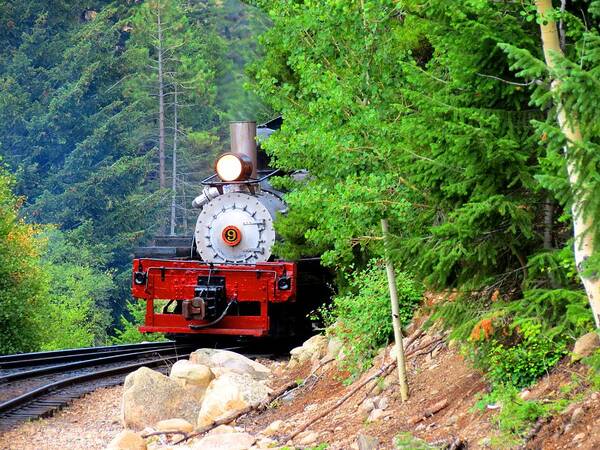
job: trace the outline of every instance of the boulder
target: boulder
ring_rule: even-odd
[[[207,434],[211,435],[216,434],[225,434],[234,433],[236,432],[235,428],[229,425],[227,425],[223,424],[216,427],[209,431]]]
[[[287,368],[293,368],[313,359],[319,359],[325,355],[328,345],[328,339],[323,335],[315,335],[303,343],[303,345],[295,348],[290,351],[291,358]]]
[[[574,362],[578,361],[585,357],[590,356],[594,351],[600,347],[600,337],[596,331],[582,335],[584,336],[579,337],[575,343],[571,358],[571,361]]]
[[[136,430],[140,430],[147,426],[152,426],[162,420],[178,417],[193,423],[201,407],[201,403],[189,393],[188,389],[184,388],[180,383],[158,372],[145,367],[143,367],[127,375],[124,383],[121,410],[121,417],[124,427]]]
[[[201,408],[198,415],[197,424],[198,428],[208,425],[219,418],[228,415],[252,405],[257,405],[268,400],[270,389],[259,381],[246,374],[242,375],[232,372],[226,372],[219,377],[212,381],[208,388]]]
[[[226,373],[231,372],[243,375],[246,374],[257,380],[263,380],[267,378],[271,372],[269,368],[240,354],[226,350],[214,349],[200,349],[190,354],[190,363],[199,364],[210,367],[212,371],[217,378]]]
[[[320,435],[316,432],[308,430],[306,430],[296,436],[295,440],[299,445],[306,446],[316,443]]]
[[[186,420],[182,419],[174,418],[160,421],[156,424],[154,428],[158,431],[164,431],[162,432],[171,431],[176,431],[180,432],[189,433],[193,431],[193,425]]]
[[[271,436],[276,434],[281,430],[283,425],[283,421],[281,420],[276,420],[270,424],[263,430],[259,433],[265,436]]]
[[[141,436],[134,432],[130,430],[125,430],[121,432],[110,442],[106,448],[106,450],[146,450],[147,446],[145,440]]]
[[[215,378],[210,368],[201,364],[194,364],[187,360],[179,360],[171,367],[170,378],[173,379],[189,390],[191,395],[194,395],[200,402],[203,398],[206,390],[211,381]]]
[[[374,422],[379,420],[385,417],[386,416],[386,412],[385,411],[381,409],[375,408],[370,413],[367,419],[367,422]]]
[[[247,450],[253,445],[256,440],[252,435],[245,433],[226,433],[222,434],[208,435],[193,444],[192,449],[195,450]]]
[[[342,350],[343,344],[341,340],[333,336],[329,338],[327,345],[325,359],[337,358]]]

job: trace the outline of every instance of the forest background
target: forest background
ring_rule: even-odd
[[[227,146],[228,120],[250,117],[260,120],[270,117],[270,110],[244,88],[244,67],[257,56],[257,36],[266,29],[267,18],[256,8],[235,0],[217,1],[2,1],[0,7],[0,153],[5,169],[1,172],[3,210],[0,288],[0,353],[96,345],[142,338],[129,321],[144,305],[130,302],[130,265],[134,246],[157,234],[169,234],[171,225],[170,209],[175,210],[174,233],[190,235],[196,220],[190,203],[199,193],[198,181],[207,175],[215,155]],[[173,192],[172,146],[177,145],[176,187]]]
[[[13,175],[3,174],[2,263],[2,352],[105,342],[112,333],[116,340],[137,338],[128,316],[121,318],[128,294],[129,252],[136,243],[167,227],[172,195],[168,156],[164,157],[165,179],[161,181],[161,160],[174,135],[181,136],[180,190],[175,191],[179,232],[184,230],[189,194],[214,153],[226,145],[225,120],[236,117],[267,119],[275,112],[284,116],[283,128],[265,143],[275,165],[285,171],[308,170],[311,177],[299,184],[283,176],[277,181],[288,193],[289,212],[276,226],[284,238],[277,251],[286,258],[318,254],[337,273],[339,293],[332,306],[318,312],[336,334],[353,345],[347,362],[358,373],[391,335],[379,220],[388,217],[392,230],[391,255],[398,269],[403,319],[407,324],[425,289],[452,294],[432,311],[463,345],[465,353],[498,385],[526,386],[566,356],[576,337],[594,328],[594,320],[581,279],[597,280],[598,251],[577,266],[574,257],[573,219],[585,218],[587,239],[598,242],[599,193],[600,1],[564,1],[542,16],[533,1],[452,0],[427,2],[379,0],[253,1],[252,6],[230,1],[166,1],[162,2],[81,2],[76,8],[64,2],[0,2],[3,47],[0,53],[0,152]],[[550,22],[558,24],[560,47],[550,66],[545,62],[539,27]],[[557,104],[581,132],[581,140],[568,142],[557,121]],[[163,95],[166,126],[161,135],[159,99]],[[157,32],[157,7],[163,15],[166,35]],[[577,182],[570,181],[568,168],[577,168]],[[180,112],[178,125],[173,127],[175,104]],[[157,69],[167,63],[161,85]],[[240,89],[246,76],[251,91]],[[163,48],[164,62],[156,57]]]

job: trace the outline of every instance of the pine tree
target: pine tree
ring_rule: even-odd
[[[158,141],[159,177],[159,188],[163,190],[158,208],[165,212],[160,206],[169,204],[170,232],[175,234],[177,215],[188,216],[187,206],[178,201],[182,174],[196,171],[197,177],[190,177],[191,181],[196,181],[206,165],[206,159],[213,153],[208,147],[216,141],[220,114],[216,106],[215,81],[218,60],[212,57],[215,48],[219,49],[222,44],[211,23],[201,19],[211,15],[211,10],[205,11],[208,6],[203,4],[202,14],[198,15],[200,6],[186,2],[166,2],[162,0],[141,5],[133,19],[133,36],[128,45],[128,59],[136,69],[136,75],[127,81],[130,99],[148,112],[147,117],[152,120],[156,118],[156,131],[149,130],[148,143]],[[166,192],[166,141],[168,137],[173,142],[171,161],[171,189]]]
[[[433,2],[424,7],[417,2],[331,2],[315,4],[264,3],[275,24],[263,39],[267,57],[254,70],[260,92],[285,118],[283,129],[266,144],[278,166],[287,171],[307,169],[311,176],[288,196],[290,212],[278,225],[286,240],[281,249],[287,256],[323,252],[326,263],[346,267],[353,263],[363,264],[373,255],[380,255],[378,220],[385,212],[397,237],[395,257],[408,268],[440,287],[499,283],[509,289],[521,287],[527,267],[527,257],[541,245],[542,194],[535,184],[537,146],[531,138],[530,118],[541,117],[540,112],[529,107],[527,91],[510,79],[509,61],[497,45],[512,39],[533,50],[533,25],[524,26],[518,5],[493,2]]]
[[[599,189],[598,172],[600,161],[598,154],[598,142],[600,131],[597,124],[598,102],[600,98],[600,88],[597,83],[600,60],[598,50],[600,42],[598,27],[600,16],[600,1],[591,1],[586,12],[573,7],[574,11],[554,9],[551,1],[536,1],[536,8],[531,9],[529,19],[536,19],[540,26],[545,63],[538,58],[538,54],[512,44],[503,47],[515,61],[514,68],[520,70],[519,74],[525,77],[542,79],[546,82],[537,87],[532,98],[533,103],[541,107],[554,107],[547,122],[538,124],[540,135],[550,144],[545,160],[548,170],[539,177],[543,185],[557,193],[564,206],[570,205],[573,224],[575,263],[593,310],[596,326],[600,328],[600,281],[596,276],[599,258],[596,243],[600,237],[600,226],[596,220],[600,215],[600,204],[593,194]],[[557,27],[557,19],[561,25],[561,35]],[[558,126],[551,126],[554,120],[558,121]],[[564,32],[563,22],[568,24]],[[583,18],[578,17],[583,12]]]

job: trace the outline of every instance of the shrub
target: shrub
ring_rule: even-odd
[[[527,386],[546,373],[567,353],[569,345],[580,335],[592,328],[592,319],[586,296],[583,292],[564,289],[532,289],[524,292],[522,298],[514,300],[500,300],[493,302],[482,299],[464,297],[456,301],[447,303],[437,308],[431,320],[441,319],[446,327],[453,329],[450,337],[463,342],[465,351],[495,386],[507,384],[519,387]]]
[[[0,354],[38,350],[41,338],[40,333],[43,322],[39,312],[43,310],[44,298],[44,274],[41,267],[40,254],[41,243],[36,239],[36,229],[22,220],[19,215],[22,200],[12,194],[13,178],[0,166],[0,328]]]
[[[539,377],[549,371],[567,352],[566,339],[549,339],[542,331],[541,323],[531,320],[521,322],[518,330],[513,330],[520,342],[514,345],[506,344],[493,339],[487,349],[488,353],[485,358],[485,363],[489,364],[488,371],[488,376],[494,384],[507,383],[518,387],[530,385]]]
[[[354,374],[362,371],[369,367],[372,359],[380,347],[388,343],[393,331],[390,314],[390,303],[387,278],[383,264],[379,261],[372,261],[365,270],[355,272],[350,279],[348,292],[335,298],[331,312],[337,321],[331,332],[345,343],[347,352],[345,361],[346,367]],[[396,273],[400,312],[400,318],[402,325],[407,325],[410,321],[416,308],[422,298],[422,287],[405,273]]]
[[[126,315],[121,315],[120,320],[120,327],[115,330],[115,336],[110,337],[113,344],[127,344],[148,341],[161,341],[165,340],[164,335],[159,333],[141,333],[138,328],[144,321],[146,306],[146,301],[132,300],[126,304]]]
[[[76,348],[107,344],[107,330],[111,324],[110,297],[115,285],[112,271],[105,268],[102,249],[92,245],[79,238],[76,232],[66,232],[47,225],[39,237],[47,243],[42,258],[46,283],[44,295],[45,303],[43,311],[45,321],[42,331],[43,340],[40,350],[54,350],[68,348]]]
[[[527,401],[520,398],[518,389],[510,385],[499,386],[490,393],[484,396],[476,403],[475,407],[480,410],[485,410],[487,404],[497,403],[501,407],[497,415],[494,416],[492,420],[501,432],[501,436],[492,442],[493,448],[511,448],[521,443],[522,436],[539,417],[543,417],[558,409],[557,404],[552,403],[545,405],[536,401]]]

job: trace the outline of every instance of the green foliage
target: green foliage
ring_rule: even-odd
[[[414,436],[408,432],[403,432],[394,437],[394,444],[396,449],[401,450],[436,450],[442,448],[439,446],[429,445],[427,442]]]
[[[524,400],[519,397],[519,391],[514,387],[509,385],[507,386],[499,386],[489,394],[485,395],[477,402],[476,407],[481,410],[484,410],[488,404],[498,404],[500,408],[499,412],[494,416],[492,420],[501,432],[500,438],[494,438],[492,442],[494,447],[503,448],[511,448],[521,443],[525,433],[535,422],[538,418],[547,416],[558,409],[557,404],[545,404],[535,401],[530,401]]]
[[[99,248],[94,249],[81,245],[75,233],[66,234],[50,228],[41,233],[18,218],[20,202],[11,192],[12,179],[3,171],[0,175],[0,256],[2,269],[0,275],[0,309],[3,325],[0,335],[0,353],[6,353],[79,347],[106,343],[106,331],[110,321],[108,300],[113,284],[112,275],[101,268],[102,256]]]
[[[587,377],[593,389],[600,392],[600,350],[596,350],[593,354],[585,358],[583,358],[582,362],[589,367],[589,371]]]
[[[276,228],[285,239],[279,253],[288,256],[325,253],[324,260],[328,265],[346,267],[357,261],[361,267],[371,257],[372,246],[380,235],[379,220],[384,213],[393,217],[396,224],[410,215],[403,188],[397,185],[399,174],[394,154],[398,143],[388,122],[398,115],[394,87],[399,76],[395,62],[406,46],[398,33],[398,22],[390,17],[395,8],[391,2],[366,2],[364,12],[358,2],[338,2],[328,1],[303,4],[289,2],[258,2],[268,11],[274,26],[262,37],[266,57],[253,67],[256,87],[265,100],[285,117],[283,128],[265,143],[279,167],[287,171],[306,169],[311,175],[307,182],[298,184],[288,197],[289,215],[281,218]],[[374,55],[369,66],[364,59],[366,53]]]
[[[138,327],[143,324],[146,310],[146,305],[144,301],[130,300],[126,306],[126,315],[121,315],[120,320],[119,328],[115,329],[115,334],[111,339],[112,344],[125,344],[142,342],[147,341],[161,341],[165,339],[163,335],[156,333],[148,334],[144,334],[139,331]]]
[[[481,395],[473,408],[481,411],[486,410],[488,405],[495,405],[500,409],[493,415],[491,421],[501,433],[497,436],[492,437],[491,444],[493,448],[513,448],[523,444],[523,438],[538,419],[547,417],[563,411],[573,402],[581,402],[587,385],[586,377],[581,377],[574,373],[570,382],[562,385],[554,400],[523,400],[518,389],[512,385],[497,385],[489,394]]]
[[[353,274],[350,281],[348,290],[345,294],[335,297],[331,313],[336,322],[330,329],[332,334],[341,339],[346,345],[344,364],[352,373],[356,374],[368,368],[372,359],[380,348],[388,342],[393,333],[390,308],[390,300],[386,273],[381,261],[373,261],[366,269]],[[405,273],[398,273],[396,277],[400,310],[400,318],[402,325],[406,325],[410,322],[414,311],[421,301],[422,295],[422,287]]]
[[[288,171],[307,169],[312,176],[289,194],[290,214],[278,222],[278,229],[286,240],[280,253],[294,257],[307,253],[323,253],[326,264],[343,268],[355,263],[360,268],[372,255],[378,255],[379,218],[387,215],[396,238],[394,257],[408,269],[438,286],[482,283],[520,264],[521,257],[536,245],[535,220],[540,211],[535,207],[538,195],[534,190],[537,149],[528,136],[531,130],[528,120],[537,114],[528,110],[526,93],[484,75],[508,72],[508,61],[496,44],[514,39],[532,48],[534,43],[516,5],[482,2],[434,2],[422,8],[417,2],[405,2],[401,8],[397,2],[354,1],[344,2],[327,1],[314,3],[260,2],[273,19],[273,28],[264,35],[265,59],[253,68],[259,93],[286,117],[282,130],[266,144],[279,167]]]
[[[40,251],[33,227],[24,223],[18,216],[21,201],[12,193],[13,179],[1,168],[0,173],[0,320],[3,324],[0,328],[0,353],[12,353],[20,351],[31,351],[37,349],[41,340],[40,331],[39,312],[44,303],[44,290],[43,273],[39,259]]]
[[[441,319],[448,328],[452,328],[451,338],[461,340],[465,345],[465,350],[477,367],[483,370],[494,385],[510,384],[519,387],[527,386],[546,373],[567,353],[569,347],[577,337],[586,332],[592,327],[592,318],[585,293],[565,289],[547,290],[539,289],[524,291],[522,299],[509,301],[502,300],[484,302],[480,299],[464,297],[452,302],[445,303],[432,316],[431,321]]]
[[[484,356],[488,377],[496,384],[504,382],[517,386],[527,386],[534,382],[537,378],[546,373],[567,353],[566,340],[550,339],[541,331],[541,324],[530,321],[519,321],[518,330],[518,344],[508,345],[494,339],[490,343],[488,353]],[[514,321],[512,326],[516,326]]]
[[[533,52],[509,41],[501,47],[511,59],[511,68],[519,76],[528,80],[537,79],[537,83],[532,84],[531,104],[539,108],[548,110],[547,119],[535,122],[536,132],[543,146],[543,152],[540,161],[543,169],[537,176],[540,185],[555,194],[557,199],[566,207],[570,207],[575,199],[584,216],[595,219],[600,217],[600,203],[596,195],[588,195],[600,190],[600,180],[598,176],[600,140],[600,128],[597,118],[598,103],[600,99],[600,32],[598,28],[598,1],[593,1],[584,7],[570,6],[562,13],[556,9],[552,11],[550,19],[557,20],[557,16],[564,21],[566,30],[564,56],[551,55],[556,67],[549,69],[538,52]],[[568,155],[569,163],[578,171],[578,186],[571,186],[568,180],[564,148],[566,140],[556,121],[556,106],[559,102],[563,106],[566,117],[576,118],[583,137],[582,142],[572,146]],[[588,232],[593,234],[596,241],[600,238],[600,226],[597,220],[591,220]],[[550,89],[551,80],[560,80],[551,94]],[[548,18],[537,17],[538,22]]]
[[[91,248],[83,245],[76,233],[63,233],[57,230],[49,230],[42,235],[47,242],[47,250],[43,257],[43,268],[47,277],[47,288],[44,294],[47,303],[43,309],[44,321],[41,350],[50,350],[91,346],[107,344],[107,330],[111,322],[110,311],[110,295],[114,288],[114,280],[111,272],[105,270],[102,264],[101,248]]]

